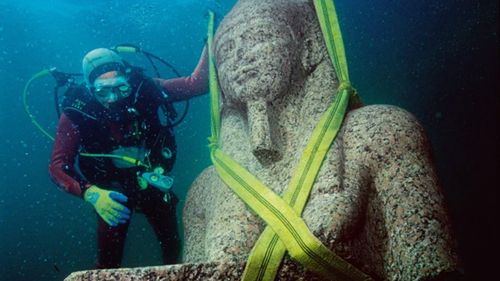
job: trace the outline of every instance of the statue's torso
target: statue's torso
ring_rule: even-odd
[[[309,228],[325,245],[332,247],[343,241],[352,240],[362,219],[364,209],[362,205],[366,200],[365,195],[367,188],[367,167],[357,160],[355,153],[356,143],[351,143],[355,138],[349,137],[347,132],[342,128],[326,156],[310,194],[302,216]],[[203,187],[206,195],[205,208],[207,223],[206,255],[213,259],[223,259],[246,258],[265,225],[255,212],[249,210],[245,204],[226,186],[218,176],[214,168],[210,167],[204,173],[203,178],[210,178],[210,184]],[[260,166],[256,159],[248,157],[244,160],[251,160],[251,164],[239,162],[276,193],[280,195],[287,188],[301,154],[296,148],[285,151],[283,159],[276,163],[265,167]],[[234,144],[242,145],[238,138],[238,134],[232,134]],[[233,147],[227,153],[231,155],[242,149]],[[303,145],[308,141],[304,140]]]

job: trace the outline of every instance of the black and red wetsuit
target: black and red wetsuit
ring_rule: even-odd
[[[206,50],[204,50],[197,67],[190,77],[186,77],[166,80],[148,78],[139,71],[130,73],[129,82],[132,88],[132,94],[123,101],[123,109],[119,112],[111,112],[98,103],[89,91],[83,85],[72,89],[63,102],[63,111],[59,121],[49,169],[50,176],[58,186],[67,192],[80,197],[91,184],[102,188],[118,191],[126,195],[130,199],[125,204],[129,209],[143,212],[154,229],[161,246],[165,264],[176,263],[179,247],[175,210],[175,198],[168,203],[163,200],[164,194],[155,188],[139,189],[137,181],[137,173],[143,171],[144,167],[116,167],[111,158],[99,157],[81,157],[80,152],[96,154],[110,154],[115,150],[121,148],[137,147],[149,152],[148,160],[153,167],[162,166],[167,172],[171,170],[175,160],[175,141],[172,129],[161,116],[160,105],[183,100],[206,93],[208,89],[208,71]],[[124,243],[129,223],[112,227],[106,224],[98,215],[98,268],[109,268],[120,267],[123,254]],[[161,153],[166,148],[172,152],[171,158],[165,158]]]

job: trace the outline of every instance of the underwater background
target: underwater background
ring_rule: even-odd
[[[498,1],[445,0],[441,1],[337,0],[336,5],[344,38],[352,82],[367,104],[381,103],[397,105],[415,114],[426,129],[433,147],[433,155],[444,191],[465,270],[469,280],[483,280],[493,271],[498,260],[498,220],[497,212],[499,179],[498,136],[499,111],[498,42]],[[206,36],[207,9],[214,9],[220,18],[229,11],[236,1],[168,0],[121,1],[103,0],[50,0],[44,1],[0,0],[0,152],[2,169],[0,173],[0,280],[61,280],[74,271],[93,268],[96,251],[95,242],[95,215],[90,205],[75,197],[58,190],[49,177],[47,169],[53,143],[32,125],[24,110],[21,93],[25,84],[34,73],[53,66],[62,71],[79,72],[83,55],[96,47],[109,47],[122,43],[132,43],[165,59],[176,67],[182,75],[189,75],[197,64]],[[210,162],[207,146],[209,131],[208,95],[191,99],[189,112],[184,122],[176,128],[178,155],[172,174],[175,179],[174,189],[181,199],[181,205],[191,182]],[[141,214],[135,214],[128,235],[123,267],[157,265],[161,263],[159,246],[149,225]],[[30,88],[29,106],[38,121],[52,133],[57,121],[53,95],[54,79],[47,77],[35,81]],[[164,78],[173,77],[173,73],[163,68]],[[184,105],[179,103],[180,113]]]

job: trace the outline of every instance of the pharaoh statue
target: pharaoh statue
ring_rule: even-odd
[[[398,107],[385,105],[349,107],[341,128],[320,169],[302,216],[309,229],[326,246],[338,255],[377,280],[432,280],[443,274],[458,271],[459,264],[442,193],[431,158],[429,144],[422,127],[410,113]],[[305,0],[240,0],[221,23],[215,35],[214,50],[222,96],[220,148],[278,194],[283,194],[312,131],[336,94],[339,82],[328,55],[312,2]],[[210,166],[201,173],[190,188],[184,210],[185,241],[184,262],[243,261],[247,259],[252,248],[265,226],[264,222],[239,199],[222,181],[214,167]]]

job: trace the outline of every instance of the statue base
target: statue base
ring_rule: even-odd
[[[186,281],[193,280],[240,280],[246,263],[247,262],[222,262],[198,263],[169,265],[132,268],[104,269],[96,270],[79,271],[71,274],[64,281],[78,281],[101,280],[113,281],[124,280],[130,281],[141,280],[158,280],[171,281],[182,280]],[[288,259],[285,259],[280,270],[277,275],[275,280],[279,280],[283,281],[290,280],[303,280],[318,281],[322,280],[319,276],[314,273],[304,270],[303,267]]]

